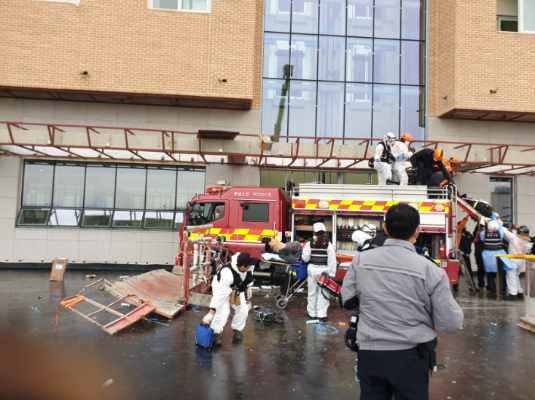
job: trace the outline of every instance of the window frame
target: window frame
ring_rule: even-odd
[[[147,0],[147,5],[149,10],[155,11],[172,12],[180,12],[200,14],[210,14],[212,9],[212,0],[206,0],[207,4],[207,9],[205,10],[196,10],[184,9],[182,8],[182,4],[183,0],[177,0],[181,7],[177,7],[177,9],[170,9],[164,8],[154,7],[154,0]]]
[[[241,223],[247,224],[248,223],[256,223],[265,224],[269,223],[270,219],[270,211],[271,209],[270,202],[254,201],[243,201],[245,202],[240,202],[241,214]],[[265,220],[253,219],[255,220],[246,219],[246,207],[248,207],[252,205],[261,205],[266,207],[267,209],[267,215]]]
[[[21,191],[15,223],[16,227],[57,228],[98,229],[146,230],[175,231],[182,225],[186,211],[186,207],[179,204],[177,195],[179,188],[179,174],[194,174],[197,178],[202,173],[202,187],[196,186],[192,188],[191,197],[204,192],[206,184],[206,168],[174,165],[131,164],[76,161],[69,161],[68,166],[81,166],[84,170],[82,182],[82,202],[81,206],[72,207],[54,206],[54,197],[57,166],[67,165],[64,161],[28,159],[24,161],[23,166]],[[117,202],[117,170],[122,169],[139,169],[144,171],[145,175],[144,186],[145,198],[142,208],[98,207],[89,206],[86,201],[87,189],[87,168],[100,167],[112,168],[114,177],[113,184],[113,206]],[[26,167],[35,164],[44,164],[50,167],[52,174],[50,185],[50,204],[42,206],[29,206],[23,204],[24,194],[28,187],[24,184],[26,171]],[[175,174],[172,180],[174,185],[173,202],[168,209],[160,209],[148,208],[147,193],[149,181],[148,176],[150,170],[172,170]],[[49,222],[57,210],[71,211],[77,218],[77,224],[65,224],[61,225]],[[132,224],[117,226],[116,219],[116,213],[125,211],[141,213],[141,220],[134,220]],[[149,226],[146,218],[155,214],[164,213],[169,222],[163,226]],[[22,218],[29,215],[33,212],[38,211],[44,212],[38,221],[42,223],[23,223]],[[101,225],[88,225],[86,219],[89,213],[96,218],[108,223]]]

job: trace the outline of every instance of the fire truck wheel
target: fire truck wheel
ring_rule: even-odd
[[[288,304],[288,300],[286,298],[282,297],[282,298],[277,299],[276,303],[276,307],[282,310],[286,309]]]

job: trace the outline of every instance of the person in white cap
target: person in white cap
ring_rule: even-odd
[[[319,279],[323,273],[327,273],[331,276],[335,277],[337,264],[335,250],[330,240],[324,224],[320,222],[313,224],[313,238],[311,242],[307,242],[304,247],[302,253],[302,258],[304,262],[308,262],[308,277],[307,284],[308,288],[307,311],[309,319],[318,319],[321,321],[326,321],[329,304],[329,300],[324,297],[318,284]]]

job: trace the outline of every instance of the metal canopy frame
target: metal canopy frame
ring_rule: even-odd
[[[165,129],[158,129],[123,127],[4,121],[0,121],[0,155],[37,158],[72,160],[86,160],[124,162],[184,164],[234,164],[281,168],[303,169],[316,168],[336,170],[368,170],[367,160],[371,155],[374,143],[381,138],[343,138],[329,137],[315,138],[294,136],[281,143],[271,143],[270,139],[262,135],[242,133],[236,134],[234,140],[217,138],[209,139],[198,133]],[[460,172],[466,172],[508,176],[523,175],[535,176],[535,145],[427,140],[415,141],[415,145],[433,148],[442,147],[448,157],[454,157],[458,162]]]

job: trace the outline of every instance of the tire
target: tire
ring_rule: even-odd
[[[279,309],[283,310],[287,308],[288,302],[289,301],[285,298],[283,297],[279,299],[277,299],[276,303],[276,307]]]

